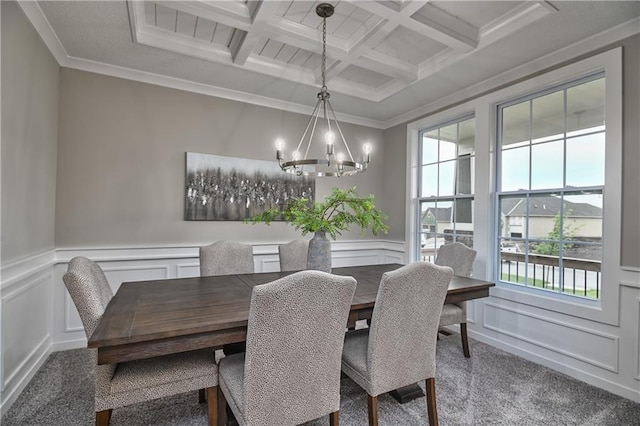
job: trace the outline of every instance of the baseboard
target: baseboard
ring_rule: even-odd
[[[78,339],[76,340],[72,340],[56,342],[51,345],[50,353],[63,351],[83,348],[87,348],[87,339]]]
[[[4,416],[13,404],[48,358],[52,351],[51,350],[52,345],[50,344],[43,352],[34,363],[30,366],[26,372],[12,388],[8,392],[8,394],[2,393],[0,404],[0,416]]]
[[[476,331],[468,330],[469,337],[530,361],[567,375],[573,378],[607,391],[640,404],[640,389],[629,388],[597,376],[567,364],[561,364],[551,359],[517,347]],[[473,357],[473,349],[471,346],[471,352]]]

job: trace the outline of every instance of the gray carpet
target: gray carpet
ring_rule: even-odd
[[[441,338],[438,343],[436,384],[439,420],[442,425],[640,425],[640,405],[556,372],[476,341],[471,342],[472,358],[463,358],[458,334]],[[1,420],[2,426],[19,425],[89,425],[94,423],[91,370],[86,350],[79,349],[52,354],[6,415]],[[205,405],[198,404],[197,392],[194,392],[113,410],[111,425],[206,425],[207,421]],[[425,398],[400,405],[387,394],[379,397],[379,416],[381,425],[427,425]],[[353,426],[367,424],[366,394],[349,379],[342,379],[340,425]],[[306,424],[310,426],[328,425],[328,417]]]

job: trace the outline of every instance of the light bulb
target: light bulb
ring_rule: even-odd
[[[333,144],[335,140],[335,135],[333,132],[329,131],[327,132],[326,132],[324,137],[327,144]]]
[[[334,133],[330,131],[329,131],[327,132],[326,132],[324,137],[326,144],[326,154],[329,156],[333,155],[334,147],[333,142],[334,144],[335,137]]]
[[[280,138],[279,137],[276,141],[276,159],[280,161],[281,159],[282,161],[283,157],[282,151],[284,147],[284,140]]]
[[[336,159],[338,163],[342,163],[343,162],[345,158],[344,153],[341,152],[336,155]]]
[[[295,161],[299,160],[301,155],[299,151],[297,151],[297,150],[293,152],[292,155],[293,160]]]
[[[371,158],[370,154],[372,149],[372,147],[370,143],[365,143],[363,147],[364,154],[363,159],[363,163],[365,163],[365,165],[370,162]]]

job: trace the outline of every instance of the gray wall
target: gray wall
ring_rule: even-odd
[[[299,237],[300,233],[284,223],[251,225],[240,222],[206,222],[184,221],[185,151],[275,161],[274,140],[279,136],[287,139],[289,146],[298,141],[308,120],[308,116],[80,71],[61,68],[56,223],[55,247],[119,247],[153,245],[199,245],[222,239],[250,242],[285,241]],[[321,198],[334,186],[346,187],[357,186],[360,195],[374,194],[382,199],[382,165],[378,162],[383,143],[383,131],[361,126],[343,124],[343,130],[354,154],[361,151],[362,143],[369,141],[374,146],[373,163],[365,174],[353,177],[317,179],[317,193]],[[358,229],[342,235],[343,239],[360,238]],[[308,96],[316,97],[312,89]],[[364,238],[373,238],[368,232]]]
[[[405,213],[407,201],[406,180],[406,124],[402,124],[384,131],[385,176],[384,187],[384,205],[385,211],[389,216],[389,232],[388,239],[392,240],[405,241]]]
[[[54,248],[54,227],[56,168],[56,152],[58,125],[58,103],[59,69],[58,64],[15,2],[1,2],[1,87],[2,134],[1,147],[1,259],[3,263]]]
[[[640,112],[640,36],[637,35],[574,60],[578,60],[618,46],[623,46],[624,78],[623,158],[622,242],[621,265],[638,268],[640,264],[640,189]],[[406,169],[406,123],[402,124],[385,130],[384,134],[386,163],[385,172],[389,180],[385,182],[384,188],[385,206],[392,218],[389,239],[404,239],[406,201],[402,202],[401,197],[406,191]],[[538,71],[535,76],[567,64],[563,63],[546,70]]]
[[[623,88],[624,92],[623,143],[623,168],[622,231],[621,265],[640,268],[640,118],[640,35],[624,41],[623,46],[624,68],[624,77]]]

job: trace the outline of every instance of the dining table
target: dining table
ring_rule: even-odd
[[[226,345],[245,342],[252,290],[255,286],[271,282],[295,272],[288,271],[154,280],[123,282],[107,306],[103,315],[95,330],[88,340],[88,347],[98,350],[98,364],[108,364],[135,360],[205,348],[219,349]],[[331,274],[355,277],[357,284],[349,315],[348,324],[353,325],[357,320],[371,319],[381,277],[384,273],[402,267],[402,264],[379,264],[373,265],[333,268]],[[454,276],[450,282],[445,303],[452,303],[487,297],[493,282],[472,278]]]

